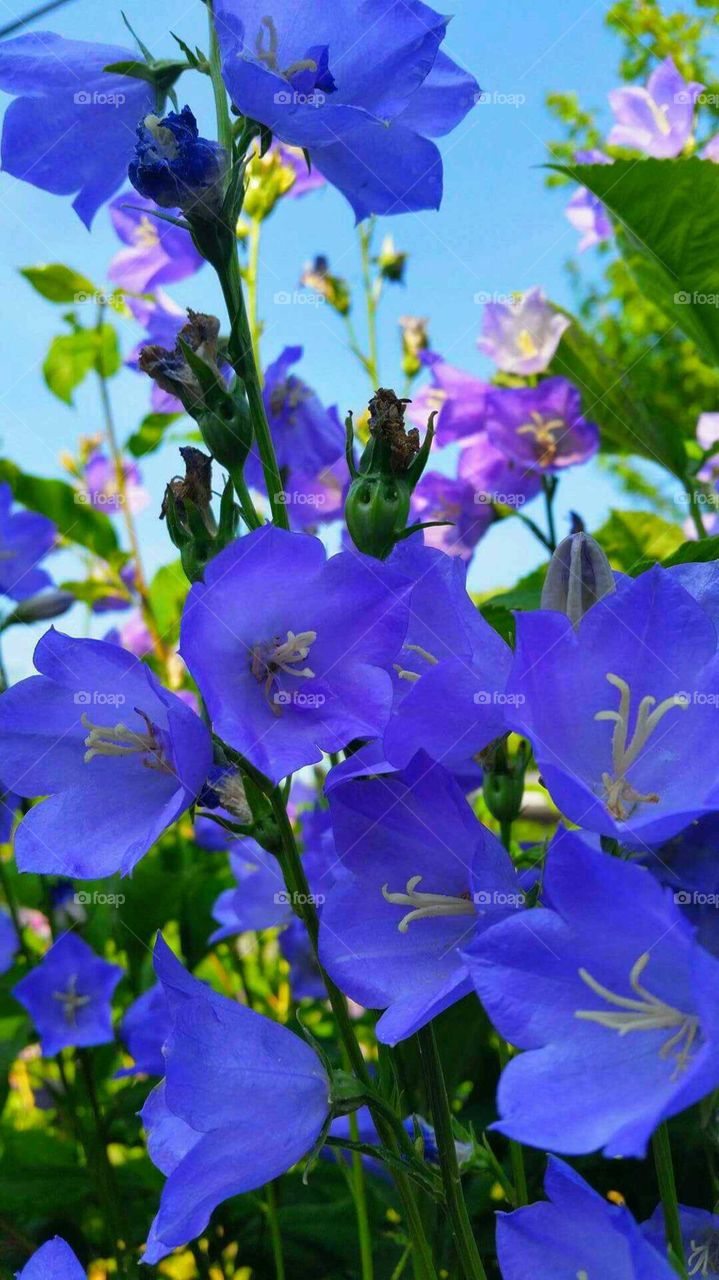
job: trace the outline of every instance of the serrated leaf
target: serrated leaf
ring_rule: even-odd
[[[682,545],[684,538],[681,528],[666,521],[653,513],[645,512],[613,510],[604,525],[593,534],[606,553],[613,567],[625,573],[634,575],[649,562],[663,561],[670,556]]]
[[[96,296],[97,291],[94,285],[84,276],[66,265],[54,263],[20,269],[20,273],[42,297],[56,303],[78,303],[90,300]]]
[[[184,415],[177,413],[150,413],[143,418],[136,432],[131,435],[127,442],[127,449],[135,457],[141,457],[153,452],[159,447],[163,440],[168,427]]]
[[[58,479],[48,479],[27,474],[9,460],[0,459],[0,481],[10,485],[17,500],[31,510],[42,513],[53,521],[62,535],[70,541],[85,547],[103,559],[116,562],[120,554],[116,534],[109,517],[86,503],[79,501],[78,492],[65,482]]]

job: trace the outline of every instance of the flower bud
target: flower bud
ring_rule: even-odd
[[[392,235],[387,234],[384,238],[377,260],[380,276],[391,282],[402,283],[408,255],[396,249]]]
[[[305,287],[313,290],[325,299],[326,303],[341,316],[347,315],[351,308],[351,296],[349,286],[344,279],[330,273],[328,261],[322,254],[315,258],[313,262],[305,267],[299,282]]]
[[[222,203],[224,183],[229,159],[226,150],[219,143],[200,137],[195,118],[189,107],[185,106],[180,113],[170,112],[163,118],[150,114],[138,125],[135,155],[128,169],[130,181],[139,193],[164,208],[177,208],[202,218],[208,218],[218,213]]]
[[[52,619],[65,613],[75,602],[75,596],[70,592],[55,588],[44,590],[19,602],[4,623],[4,627],[17,623],[25,624]]]
[[[428,322],[427,318],[407,315],[399,318],[399,326],[401,331],[402,349],[402,368],[407,378],[411,379],[417,376],[422,367],[420,353],[429,347]]]
[[[606,555],[596,540],[586,533],[577,532],[564,539],[557,547],[550,561],[541,596],[541,609],[556,610],[567,615],[575,628],[587,611],[600,599],[615,590],[614,576]]]
[[[245,176],[246,181],[243,210],[247,217],[258,221],[265,220],[273,210],[278,200],[291,189],[295,182],[296,176],[294,169],[283,162],[282,152],[273,146],[262,156],[256,148],[246,165]]]
[[[348,530],[356,547],[363,553],[383,560],[389,554],[406,527],[410,506],[410,490],[406,484],[394,478],[380,475],[360,476],[352,482],[345,502],[345,518]]]

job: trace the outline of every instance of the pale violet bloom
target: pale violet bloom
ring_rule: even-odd
[[[485,305],[481,335],[478,339],[478,347],[494,361],[501,371],[522,376],[542,372],[547,368],[557,349],[562,335],[571,323],[570,319],[552,306],[539,288],[535,287],[504,302],[490,302]]]
[[[679,155],[691,137],[694,123],[694,110],[697,99],[704,86],[697,82],[686,82],[677,69],[672,58],[668,56],[652,73],[645,87],[633,85],[611,90],[609,100],[616,121],[607,139],[609,145],[637,150],[655,158],[671,158]]]

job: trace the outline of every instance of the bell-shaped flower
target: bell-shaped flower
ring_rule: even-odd
[[[343,872],[327,896],[320,920],[320,961],[343,993],[364,1006],[385,1010],[376,1027],[379,1040],[392,1044],[408,1037],[471,990],[471,979],[463,951],[475,934],[523,906],[524,897],[509,856],[494,835],[477,820],[452,776],[420,753],[404,773],[335,785],[329,797],[337,857]]]
[[[195,1239],[206,1227],[213,1209],[225,1199],[257,1188],[284,1173],[312,1149],[330,1113],[330,1082],[318,1057],[304,1041],[284,1027],[214,992],[189,975],[159,936],[155,950],[155,968],[169,1005],[171,1028],[165,1047],[166,1077],[151,1094],[142,1112],[151,1160],[168,1176],[142,1261],[156,1264],[176,1247]]]
[[[137,140],[134,157],[129,165],[128,174],[131,183],[141,195],[166,209],[179,208],[184,212],[207,216],[219,210],[223,194],[222,188],[229,161],[226,150],[217,142],[200,137],[196,120],[189,106],[184,106],[181,112],[170,112],[162,119],[154,114],[147,114],[137,127]]]
[[[701,947],[673,897],[645,868],[588,848],[574,833],[566,833],[549,851],[544,875],[543,906],[503,922],[477,938],[465,955],[480,999],[500,1034],[521,1051],[503,1071],[498,1090],[499,1131],[525,1144],[568,1154],[582,1154],[602,1148],[607,1157],[643,1157],[651,1135],[662,1121],[692,1105],[719,1085],[719,1016],[716,999],[719,962]]]
[[[154,201],[145,199],[133,190],[115,198],[110,205],[110,215],[115,232],[126,247],[113,256],[108,268],[108,278],[124,290],[136,293],[153,292],[158,286],[182,280],[196,273],[204,264],[204,260],[194,245],[188,230],[153,216],[159,208]],[[173,211],[179,218],[180,213],[178,209]]]
[[[66,1047],[91,1046],[111,1042],[113,1038],[111,1000],[116,986],[124,975],[121,968],[102,959],[75,933],[69,932],[62,935],[41,960],[13,989],[12,995],[27,1010],[39,1033],[43,1056],[51,1057]]]
[[[570,319],[552,306],[539,288],[535,287],[507,301],[487,302],[484,307],[482,330],[478,343],[480,350],[492,359],[501,371],[524,376],[544,371],[556,352],[562,335],[571,323]]]
[[[608,145],[633,149],[658,158],[671,158],[679,155],[691,137],[694,125],[695,104],[704,84],[685,81],[677,69],[672,58],[668,57],[653,70],[645,86],[630,85],[612,90],[608,98],[616,121],[607,138]]]
[[[378,737],[389,718],[392,700],[391,666],[401,644],[407,621],[404,580],[395,570],[350,552],[328,559],[319,539],[267,525],[234,542],[208,564],[203,581],[192,586],[185,606],[181,631],[181,652],[201,691],[217,733],[274,782],[307,764],[320,761],[322,753],[343,749],[355,737]]]
[[[57,536],[57,530],[52,521],[43,515],[29,511],[13,511],[13,495],[9,485],[4,483],[0,485],[0,593],[16,601],[23,601],[53,584],[48,572],[39,567],[39,561],[53,549]]]
[[[678,1207],[682,1238],[689,1276],[705,1280],[719,1280],[719,1216],[703,1209],[680,1205]],[[652,1218],[643,1224],[642,1231],[646,1239],[658,1250],[663,1249],[665,1234],[663,1206],[659,1205]]]
[[[493,387],[487,391],[486,427],[489,440],[494,446],[528,469],[546,474],[562,471],[567,467],[587,462],[599,449],[599,432],[597,426],[583,417],[580,393],[568,380],[562,377],[552,377],[542,381],[535,387]]]
[[[299,472],[313,478],[336,460],[344,452],[345,434],[335,406],[325,408],[317,395],[291,368],[302,358],[302,346],[285,347],[281,354],[266,370],[263,394],[265,407],[273,438],[279,467],[284,471]],[[264,487],[261,465],[256,450],[252,450],[245,469],[247,481],[257,488]]]
[[[20,870],[92,879],[130,870],[160,835],[197,799],[213,759],[210,735],[202,720],[177,696],[165,690],[147,666],[118,645],[97,640],[72,638],[52,629],[37,643],[34,658],[38,675],[23,680],[0,696],[0,770],[8,786],[22,797],[47,796],[26,815],[15,834],[15,853]]]
[[[61,1237],[56,1236],[39,1247],[18,1274],[16,1280],[86,1280],[86,1274],[72,1249]]]

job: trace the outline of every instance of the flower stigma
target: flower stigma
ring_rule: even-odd
[[[647,695],[640,700],[633,732],[630,737],[631,691],[629,685],[624,679],[612,673],[606,673],[606,680],[621,692],[619,709],[596,712],[596,721],[614,721],[612,737],[612,773],[602,773],[606,807],[611,815],[621,822],[630,817],[639,803],[659,803],[660,797],[655,793],[643,794],[636,790],[626,777],[627,771],[636,761],[664,716],[675,708],[686,710],[690,704],[685,694],[676,694],[664,699],[657,706],[655,697]]]
[[[422,879],[423,875],[415,875],[407,881],[405,892],[390,892],[387,883],[382,888],[382,894],[386,901],[394,905],[408,906],[412,908],[400,920],[397,927],[400,932],[406,933],[412,921],[426,918],[474,914],[475,908],[469,894],[457,896],[420,892],[416,887]]]

